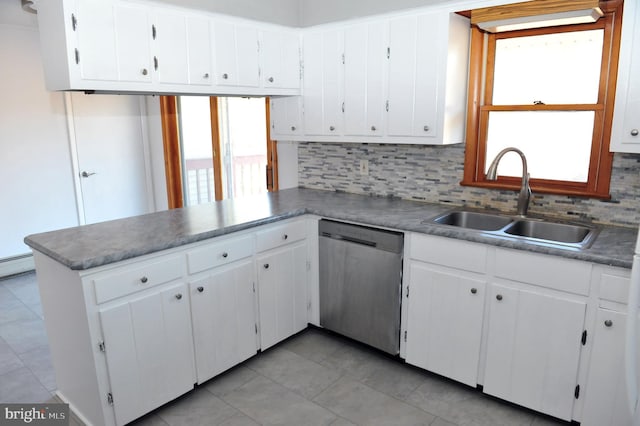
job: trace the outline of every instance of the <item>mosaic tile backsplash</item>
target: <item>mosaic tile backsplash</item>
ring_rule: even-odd
[[[298,151],[299,163],[298,170],[299,186],[309,188],[398,198],[479,208],[491,208],[515,214],[517,199],[517,192],[459,186],[463,175],[464,145],[437,146],[370,144],[336,143],[299,143]],[[530,214],[541,214],[568,220],[583,220],[606,224],[635,227],[640,223],[640,155],[615,153],[609,200],[603,200],[533,193],[529,210]],[[361,175],[359,169],[360,159],[369,160],[369,175]]]

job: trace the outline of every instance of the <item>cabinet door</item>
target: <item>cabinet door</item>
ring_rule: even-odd
[[[437,97],[439,46],[439,39],[444,31],[437,15],[430,14],[392,19],[389,24],[389,47],[388,112],[387,134],[391,136],[429,136],[435,134],[437,115]]]
[[[386,51],[386,25],[383,21],[373,23],[356,25],[345,28],[344,39],[345,65],[344,70],[344,95],[345,111],[344,115],[345,135],[362,136],[381,136],[383,132],[384,88],[385,68],[387,64]]]
[[[189,296],[186,284],[176,284],[165,288],[161,291],[127,301],[100,311],[100,319],[102,328],[109,379],[113,397],[116,422],[121,425],[125,424],[142,415],[191,390],[194,382],[193,345],[190,317]]]
[[[235,31],[235,25],[230,22],[219,20],[214,21],[214,55],[216,74],[215,79],[216,85],[235,85],[237,80],[236,71],[236,60]]]
[[[624,3],[624,9],[620,53],[619,71],[617,83],[616,101],[611,140],[612,151],[640,153],[640,59],[637,54],[640,47],[640,8],[637,2],[629,1]]]
[[[625,381],[624,362],[626,319],[625,314],[604,309],[598,310],[596,327],[594,331],[592,349],[587,382],[585,388],[585,398],[581,424],[587,426],[614,425],[632,425],[628,407]]]
[[[445,272],[433,269],[427,265],[413,262],[411,266],[408,303],[407,345],[406,362],[475,387],[478,381],[478,369],[482,331],[482,321],[484,309],[485,282],[462,275],[459,271],[452,270]]]
[[[300,46],[298,32],[270,31],[261,31],[261,53],[262,83],[264,87],[283,88],[300,88]]]
[[[287,97],[271,98],[271,108],[270,112],[271,118],[272,132],[271,137],[276,141],[280,136],[284,136],[286,141],[287,136],[302,134],[301,123],[302,123],[301,110],[302,98],[298,96]]]
[[[212,80],[211,47],[211,32],[209,19],[190,16],[187,20],[188,63],[189,73],[189,83],[197,85],[211,85]]]
[[[119,80],[133,82],[151,82],[151,77],[152,73],[151,64],[150,42],[152,35],[152,29],[149,23],[147,8],[143,7],[121,4],[117,4],[116,9],[116,41],[118,56],[118,60]]]
[[[338,135],[342,134],[343,114],[342,80],[343,68],[343,54],[342,50],[343,34],[339,29],[320,33],[309,33],[304,36],[304,123],[305,133],[311,135]]]
[[[484,383],[484,392],[529,408],[566,420],[571,420],[577,374],[586,307],[585,303],[494,284],[491,290],[490,310]]]
[[[236,86],[259,87],[259,59],[257,30],[251,27],[238,25],[232,22],[218,20],[214,24],[214,51],[216,67],[216,84],[226,86]]]
[[[235,31],[237,66],[237,78],[236,85],[246,87],[257,87],[260,85],[259,78],[260,67],[259,60],[259,49],[258,32],[256,28],[242,25],[235,25]]]
[[[75,17],[78,47],[77,62],[80,67],[81,78],[87,80],[103,80],[118,81],[118,64],[115,37],[115,26],[114,7],[111,1],[97,2],[79,1],[78,6],[78,11]]]
[[[187,37],[187,25],[185,16],[172,11],[173,12],[160,12],[156,13],[152,30],[152,34],[155,49],[154,56],[154,65],[158,81],[167,84],[188,84],[188,60]]]
[[[244,261],[229,267],[218,268],[209,276],[190,283],[197,380],[199,384],[213,377],[256,354],[257,347],[253,261]]]
[[[307,325],[307,303],[306,292],[307,284],[306,261],[307,246],[306,241],[266,252],[257,257],[259,294],[260,330],[261,350],[265,349],[304,329]]]

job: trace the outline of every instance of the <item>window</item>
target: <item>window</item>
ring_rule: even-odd
[[[538,192],[608,198],[613,155],[609,151],[609,143],[617,69],[617,54],[620,35],[621,15],[616,7],[605,7],[605,16],[594,23],[486,34],[476,28],[472,29],[471,58],[467,136],[463,185],[505,189],[519,189],[522,170],[519,156],[508,154],[500,163],[498,181],[489,181],[484,177],[490,163],[499,151],[507,147],[515,147],[524,152],[527,158],[533,191]]]
[[[277,189],[276,143],[270,140],[268,132],[268,101],[264,98],[181,96],[162,96],[161,103],[169,208],[200,204],[228,198],[244,197]]]

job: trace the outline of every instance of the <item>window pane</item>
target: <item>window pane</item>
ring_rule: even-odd
[[[485,174],[490,163],[501,150],[507,147],[515,147],[523,151],[527,159],[529,171],[532,178],[559,180],[578,182],[587,182],[595,114],[591,111],[569,112],[548,111],[528,112],[490,112],[489,117]],[[520,177],[522,173],[521,161],[518,155],[509,153],[500,161],[498,175]]]
[[[266,176],[267,154],[266,129],[266,107],[264,98],[219,98],[219,119],[223,168],[222,174],[224,198],[242,197],[266,192]]]
[[[186,206],[212,202],[215,198],[213,179],[213,155],[210,113],[210,102],[209,97],[189,96],[179,96],[180,135],[183,163],[183,180],[184,202]]]
[[[597,104],[604,30],[591,30],[535,36],[509,38],[496,41],[495,73],[493,105],[530,105],[537,101],[547,104]]]

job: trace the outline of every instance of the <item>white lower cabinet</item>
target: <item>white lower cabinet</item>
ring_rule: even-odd
[[[99,311],[109,380],[111,392],[109,396],[112,400],[117,424],[121,425],[129,422],[191,390],[194,383],[194,372],[189,297],[186,283],[177,283],[160,287],[152,293],[138,296],[103,308]]]
[[[261,253],[257,257],[260,322],[260,345],[263,350],[307,327],[307,245],[306,240]]]
[[[197,377],[197,383],[200,384],[256,354],[257,350],[254,281],[253,261],[250,259],[215,269],[208,275],[190,282],[189,289],[192,305],[191,313],[192,317]]]
[[[514,286],[493,284],[490,291],[490,306],[484,384],[484,392],[564,420],[571,420],[576,387],[579,361],[582,346],[581,339],[584,328],[586,303],[539,292],[518,289]]]
[[[407,332],[406,362],[475,387],[477,383],[484,308],[485,281],[470,277],[462,271],[437,269],[433,266],[412,261],[410,275],[411,279],[409,287],[409,306]]]
[[[585,399],[581,425],[588,426],[615,425],[632,425],[628,407],[625,383],[624,364],[624,356],[626,321],[626,314],[606,309],[600,308],[597,314],[597,318],[586,386]]]

